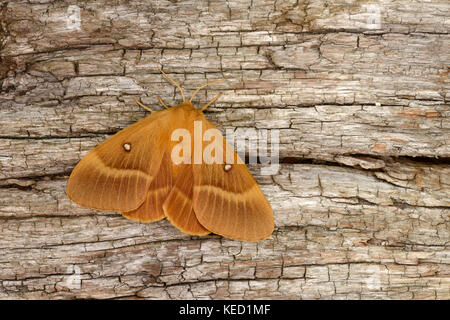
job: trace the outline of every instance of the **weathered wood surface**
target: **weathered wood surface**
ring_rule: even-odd
[[[179,298],[384,299],[450,299],[450,122],[448,69],[450,62],[450,6],[448,1],[273,1],[62,1],[43,0],[37,1],[2,1],[0,11],[0,298]],[[206,81],[225,77],[231,80],[201,92],[195,100],[200,105],[221,91],[225,94],[206,115],[224,128],[271,128],[280,130],[281,170],[274,176],[260,176],[257,166],[250,167],[274,208],[276,227],[271,239],[257,243],[233,241],[213,235],[201,238],[183,235],[166,221],[145,225],[126,220],[118,214],[85,209],[70,202],[64,192],[68,174],[86,152],[110,135],[144,117],[146,113],[133,103],[136,96],[148,104],[157,105],[157,94],[170,104],[180,100],[178,93],[156,70],[159,65],[181,82],[188,94]],[[81,30],[67,28],[67,6],[80,6]],[[378,4],[380,25],[374,26],[368,15]]]

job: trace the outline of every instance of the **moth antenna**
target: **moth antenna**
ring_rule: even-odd
[[[222,93],[221,91],[218,95],[204,106],[201,109],[201,111],[203,111],[210,105],[216,101],[222,94]]]
[[[183,101],[184,102],[186,101],[185,98],[183,90],[179,84],[172,79],[163,71],[158,67],[159,71],[163,74],[165,78],[171,82],[173,84],[180,90]]]
[[[189,101],[190,102],[192,102],[193,99],[196,94],[203,88],[212,84],[223,81],[227,80],[229,79],[218,79],[220,80],[216,80],[208,83],[204,85],[203,85],[195,90]]]
[[[143,104],[136,98],[135,99],[136,103],[142,107],[150,112],[154,112],[156,110],[153,110],[147,106]]]
[[[169,108],[164,102],[160,96],[157,96],[157,97],[159,101],[162,105],[164,108],[169,109]]]

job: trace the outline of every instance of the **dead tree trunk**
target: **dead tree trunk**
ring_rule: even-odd
[[[280,1],[256,0],[204,1],[89,1],[14,1],[0,3],[0,298],[145,298],[181,299],[185,298],[382,299],[450,299],[449,234],[450,185],[449,34],[450,7],[448,0],[412,1]],[[207,116],[223,128],[279,129],[281,170],[273,176],[260,176],[257,166],[250,167],[273,207],[276,226],[272,238],[258,243],[231,241],[218,236],[192,237],[181,233],[166,221],[145,225],[129,221],[118,214],[85,209],[70,202],[64,192],[67,176],[81,157],[107,137],[147,115],[133,102],[136,96],[148,105],[157,105],[157,94],[171,104],[181,101],[177,91],[160,76],[156,66],[161,66],[189,92],[210,80],[226,77],[232,81],[211,86],[196,97],[197,106],[212,98],[221,90],[224,94]]]

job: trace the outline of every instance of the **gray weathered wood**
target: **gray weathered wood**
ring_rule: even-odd
[[[446,0],[414,1],[267,1],[263,0],[197,1],[20,1],[0,3],[0,298],[52,298],[247,299],[258,298],[275,299],[450,299],[450,110],[449,106],[450,6]],[[127,220],[118,214],[87,209],[70,202],[64,191],[68,175],[80,158],[105,138],[146,116],[146,112],[134,103],[136,97],[157,109],[157,94],[172,106],[181,100],[178,91],[158,74],[160,66],[183,85],[187,96],[207,81],[224,78],[230,79],[200,92],[194,102],[200,106],[220,92],[224,94],[206,113],[222,129],[237,128],[279,129],[281,170],[273,176],[260,176],[260,166],[249,166],[274,209],[276,229],[270,239],[257,243],[236,242],[216,235],[195,238],[181,233],[166,221],[145,225]],[[68,28],[68,5],[78,5],[81,13],[81,30]]]

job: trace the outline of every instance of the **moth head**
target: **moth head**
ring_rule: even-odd
[[[221,79],[215,80],[204,85],[203,85],[196,89],[189,100],[189,101],[186,100],[182,87],[175,81],[169,77],[166,73],[159,68],[158,67],[159,70],[167,80],[176,86],[180,91],[183,101],[180,105],[185,105],[192,106],[192,101],[196,94],[203,88],[215,83],[227,80],[228,79]],[[202,107],[200,109],[202,112],[209,106],[213,103],[222,95],[221,91],[218,95]],[[149,108],[149,107],[144,105],[141,103],[136,99],[136,102],[141,106],[147,110],[151,112],[155,111]],[[169,108],[164,102],[161,98],[162,97],[158,96],[158,99],[164,108],[169,109]]]

